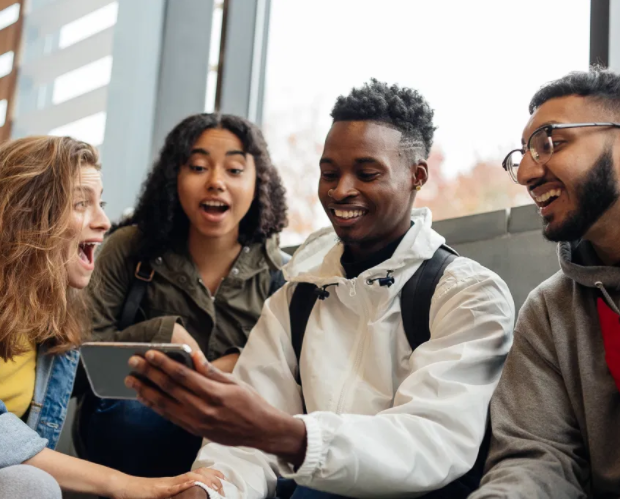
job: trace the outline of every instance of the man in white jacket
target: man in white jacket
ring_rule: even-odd
[[[430,259],[445,239],[431,229],[431,212],[425,208],[411,210],[416,194],[429,177],[426,163],[433,137],[432,111],[419,92],[374,81],[339,98],[332,113],[334,119],[320,163],[319,197],[333,225],[310,236],[284,269],[288,284],[267,301],[231,378],[215,370],[199,352],[194,355],[196,373],[152,351],[145,359],[132,358],[134,368],[162,389],[158,391],[133,378],[127,378],[145,404],[187,429],[206,438],[194,467],[212,467],[222,472],[226,479],[207,487],[209,498],[265,498],[275,496],[278,478],[293,479],[297,488],[292,497],[419,497],[441,488],[467,473],[475,463],[486,430],[488,405],[512,341],[514,306],[507,286],[497,275],[468,258],[457,257],[446,268],[434,291],[429,314],[430,339],[412,351],[404,331],[401,307],[401,290],[424,261]],[[298,283],[314,283],[321,294],[308,319],[299,365],[292,345],[289,306]],[[182,497],[207,497],[207,491],[197,488]]]

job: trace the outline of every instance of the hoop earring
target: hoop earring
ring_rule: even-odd
[[[327,193],[328,197],[333,198],[333,195],[334,189],[329,189]]]

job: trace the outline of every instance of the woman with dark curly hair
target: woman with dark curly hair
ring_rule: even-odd
[[[286,224],[285,192],[278,173],[272,164],[265,141],[259,128],[243,118],[228,115],[200,114],[186,118],[169,133],[154,168],[148,176],[134,214],[114,228],[100,252],[92,290],[94,336],[100,341],[127,341],[188,344],[195,350],[199,349],[221,370],[231,372],[268,296],[284,284],[280,269],[285,259],[278,247],[278,234]],[[74,431],[80,454],[93,461],[142,476],[171,476],[178,470],[189,470],[202,440],[170,423],[136,401],[99,400],[90,394],[83,398]]]

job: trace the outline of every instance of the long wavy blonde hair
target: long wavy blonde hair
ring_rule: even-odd
[[[88,144],[66,137],[37,136],[10,141],[0,146],[0,358],[7,360],[23,353],[33,345],[48,344],[51,348],[50,353],[61,353],[80,345],[86,325],[85,295],[69,287],[66,264],[70,255],[70,241],[77,236],[70,231],[73,206],[73,193],[81,166],[99,166],[97,150]]]

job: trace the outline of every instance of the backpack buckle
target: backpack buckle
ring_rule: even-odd
[[[153,279],[154,274],[154,270],[152,268],[149,276],[140,273],[142,262],[139,262],[137,265],[134,276],[135,276],[135,278],[145,282],[151,282]]]

